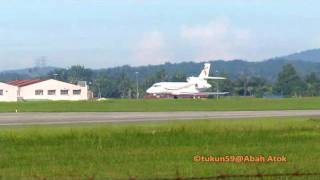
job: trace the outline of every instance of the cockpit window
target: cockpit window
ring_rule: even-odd
[[[162,85],[156,84],[152,87],[160,87]]]

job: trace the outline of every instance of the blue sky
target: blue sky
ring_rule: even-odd
[[[84,65],[93,68],[104,68],[127,64],[132,65],[159,64],[164,62],[201,61],[220,59],[228,60],[238,58],[257,61],[271,57],[284,55],[320,46],[320,14],[318,10],[320,6],[320,1],[312,0],[185,0],[123,0],[119,1],[95,0],[88,1],[84,0],[5,0],[0,3],[0,69],[12,69],[33,66],[36,59],[42,56],[46,57],[48,65],[66,67],[76,64]]]

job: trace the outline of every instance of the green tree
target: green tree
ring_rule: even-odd
[[[305,84],[303,80],[300,78],[292,64],[287,64],[283,66],[281,71],[279,72],[276,84],[275,85],[275,91],[282,94],[282,95],[290,97],[291,96],[299,96],[303,95],[303,92],[305,88]]]
[[[173,75],[170,79],[170,81],[175,82],[182,82],[186,81],[187,77],[185,74],[180,71],[177,71],[177,72],[173,74]]]
[[[104,97],[110,97],[110,96],[112,93],[111,89],[112,85],[112,83],[107,75],[103,74],[98,74],[91,83],[91,89],[94,93],[95,96],[99,98]]]
[[[316,74],[313,72],[309,74],[305,77],[306,86],[307,86],[306,94],[309,96],[318,96],[320,92],[320,81]]]
[[[236,95],[246,96],[249,95],[248,91],[248,87],[249,79],[250,77],[246,75],[242,75],[237,79],[235,80],[233,84],[234,86],[234,91]]]
[[[83,66],[78,65],[74,65],[76,66],[72,66],[69,70],[68,68],[67,74],[68,78],[68,82],[75,83],[77,83],[79,81],[90,81],[92,78],[92,74],[93,74],[92,70],[88,69]]]
[[[267,80],[261,77],[257,77],[253,76],[255,77],[251,77],[248,84],[248,89],[249,93],[251,96],[262,97],[265,92],[267,92],[271,91],[271,86],[272,85],[268,84]]]
[[[245,76],[243,75],[236,79],[233,84],[233,88],[235,93],[235,95],[249,96],[262,97],[265,92],[271,91],[271,86],[272,85],[268,84],[267,80],[261,77],[253,76]]]
[[[117,88],[120,93],[120,97],[123,98],[131,98],[132,86],[132,82],[130,80],[129,76],[124,72],[122,72],[118,78],[117,77],[116,81],[118,84],[118,88]]]
[[[164,68],[162,68],[156,72],[155,79],[156,81],[161,82],[166,81],[168,79],[167,74]]]

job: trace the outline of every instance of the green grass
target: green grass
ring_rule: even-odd
[[[200,99],[195,100],[191,99],[183,99],[175,100],[171,99],[151,100],[129,100],[113,99],[101,102],[90,101],[72,102],[62,101],[54,102],[50,101],[40,102],[29,102],[7,103],[0,103],[0,112],[15,112],[16,108],[20,112],[102,112],[119,111],[138,112],[147,111],[151,112],[160,111],[215,111],[222,110],[220,111],[243,110],[282,110],[305,109],[320,109],[320,97],[308,98],[295,98],[273,99],[227,97],[218,100],[214,99]]]
[[[0,175],[3,179],[32,178],[46,177],[48,179],[60,179],[69,177],[75,179],[93,176],[97,179],[104,178],[108,179],[123,178],[127,179],[130,175],[145,178],[175,177],[177,172],[182,176],[210,176],[222,173],[273,173],[294,172],[298,170],[302,172],[320,172],[320,119],[303,117],[295,118],[264,118],[245,120],[229,120],[169,122],[124,124],[107,124],[68,126],[62,126],[0,127]],[[198,163],[192,161],[193,155],[212,155],[216,156],[231,155],[261,155],[285,155],[288,159],[288,163]]]

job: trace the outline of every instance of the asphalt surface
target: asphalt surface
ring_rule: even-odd
[[[197,112],[114,112],[98,113],[92,112],[70,113],[0,113],[0,125],[4,126],[7,125],[35,125],[40,124],[69,124],[92,123],[112,123],[135,122],[161,121],[174,120],[208,119],[231,119],[244,118],[267,117],[283,117],[306,116],[320,116],[320,110],[278,110],[276,111],[217,111],[203,112],[205,111]]]

